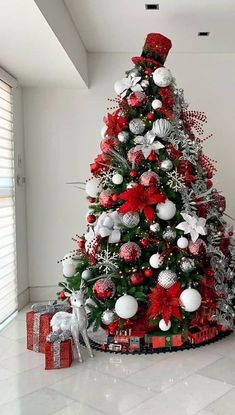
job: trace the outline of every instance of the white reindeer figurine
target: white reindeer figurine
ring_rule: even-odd
[[[90,344],[87,332],[88,321],[86,312],[85,307],[85,303],[84,292],[81,287],[79,291],[71,291],[70,289],[71,294],[69,297],[72,309],[72,313],[61,311],[56,313],[51,320],[50,324],[53,332],[58,332],[66,330],[70,330],[72,335],[75,346],[77,351],[78,357],[79,362],[83,362],[82,355],[81,355],[79,339],[79,335],[81,332],[85,344],[88,350],[90,357],[94,357]],[[68,286],[65,287],[68,289]]]

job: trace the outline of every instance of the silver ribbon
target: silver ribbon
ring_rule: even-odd
[[[53,314],[57,312],[58,311],[65,311],[69,309],[67,308],[70,308],[69,304],[63,303],[59,303],[53,302],[55,303],[50,303],[45,305],[38,303],[32,305],[32,310],[35,314],[34,313],[33,332],[33,351],[38,352],[39,352],[39,344],[40,324],[40,319],[43,314]]]
[[[53,343],[53,367],[56,368],[60,368],[61,364],[60,359],[60,350],[61,342],[67,340],[71,337],[71,333],[69,330],[65,330],[65,331],[59,334],[54,332],[50,333],[47,337],[47,341]]]

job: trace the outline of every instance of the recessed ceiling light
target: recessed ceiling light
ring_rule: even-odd
[[[148,10],[159,10],[159,4],[145,4],[145,9]]]
[[[203,32],[198,32],[198,36],[202,37],[206,37],[207,36],[208,37],[210,33],[211,32],[201,31]]]

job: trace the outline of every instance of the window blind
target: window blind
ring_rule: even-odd
[[[14,178],[14,151],[13,128],[13,121],[12,88],[0,79],[0,325],[17,310],[17,287],[16,264],[16,248],[15,225],[15,194],[14,189],[15,185]]]

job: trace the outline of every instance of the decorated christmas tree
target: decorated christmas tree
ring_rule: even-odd
[[[224,222],[225,199],[213,186],[212,178],[216,170],[213,161],[203,153],[203,123],[207,121],[204,113],[189,110],[184,98],[182,89],[178,89],[171,73],[164,64],[172,42],[162,34],[148,34],[141,57],[132,57],[134,66],[126,72],[126,76],[115,83],[116,98],[112,100],[114,109],[105,116],[102,131],[101,152],[91,165],[91,176],[85,185],[90,210],[86,217],[87,232],[76,239],[76,249],[62,259],[64,280],[61,284],[60,298],[65,298],[67,288],[77,290],[81,285],[86,287],[87,300],[86,304],[92,330],[102,329],[107,334],[106,349],[132,351],[143,348],[178,347],[192,342],[200,344],[233,328],[234,314],[234,275],[233,230]],[[124,349],[120,337],[127,339]],[[121,342],[120,348],[108,346]]]

